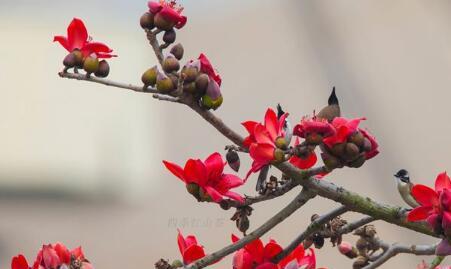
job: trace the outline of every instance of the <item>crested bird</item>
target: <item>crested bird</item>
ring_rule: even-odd
[[[397,187],[400,194],[405,203],[406,203],[413,208],[417,207],[420,205],[419,204],[412,195],[411,192],[412,188],[414,184],[410,182],[410,177],[408,171],[404,169],[400,169],[394,176],[396,179],[397,183]]]
[[[341,113],[339,102],[338,98],[336,94],[335,88],[334,86],[331,94],[328,100],[328,105],[321,110],[316,116],[318,118],[322,118],[328,120],[330,123],[336,117],[340,117]]]

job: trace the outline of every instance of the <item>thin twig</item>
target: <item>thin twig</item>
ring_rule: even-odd
[[[161,101],[165,101],[177,103],[182,103],[181,99],[178,97],[174,97],[166,95],[158,94],[153,94],[153,98],[154,98]]]
[[[376,220],[374,217],[368,216],[354,222],[348,224],[344,226],[337,231],[337,235],[341,235],[349,233],[360,227],[368,224]]]
[[[258,238],[262,236],[284,220],[301,207],[311,199],[315,197],[315,193],[307,189],[303,189],[296,197],[296,198],[280,211],[270,219],[258,228],[246,236],[242,238],[238,241],[218,251],[208,255],[187,267],[187,269],[201,269],[242,248],[249,243]]]
[[[344,206],[342,206],[321,216],[310,224],[303,233],[302,233],[294,240],[281,252],[273,258],[273,262],[276,263],[280,262],[284,258],[288,255],[300,244],[307,238],[311,235],[317,231],[325,224],[329,221],[343,214],[349,210]]]
[[[408,246],[395,243],[395,244],[389,246],[387,250],[376,259],[372,263],[362,269],[373,269],[377,268],[383,264],[391,258],[399,254],[403,253],[417,255],[435,255],[435,250],[437,245],[412,245]],[[387,243],[381,242],[382,245]]]
[[[146,28],[146,35],[150,45],[151,45],[158,60],[160,64],[161,65],[162,65],[164,58],[162,50],[157,39],[157,34],[159,33],[158,31],[152,32],[151,30],[147,30]]]

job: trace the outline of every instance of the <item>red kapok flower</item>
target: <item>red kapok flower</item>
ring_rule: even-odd
[[[341,117],[336,117],[332,122],[332,124],[335,129],[335,134],[326,138],[323,140],[326,145],[330,148],[331,148],[336,144],[344,143],[350,135],[354,133],[358,130],[358,125],[361,123],[359,122],[366,119],[364,118],[358,118],[349,120],[345,118]]]
[[[243,185],[243,180],[236,176],[231,174],[227,174],[223,173],[225,163],[218,152],[212,154],[203,162],[198,159],[189,159],[186,163],[184,168],[182,168],[176,164],[167,161],[163,161],[164,164],[169,171],[184,182],[187,186],[189,192],[195,196],[200,201],[206,201],[211,198],[214,202],[221,202],[225,196],[237,201],[243,202],[244,198],[235,192],[229,191],[232,189]]]
[[[117,56],[111,54],[112,50],[106,45],[102,43],[98,42],[91,42],[86,28],[82,20],[74,18],[67,28],[67,37],[63,36],[55,36],[54,41],[59,42],[69,53],[77,49],[81,51],[84,57],[94,54],[99,58],[109,58]]]
[[[64,264],[68,269],[70,266],[72,258],[76,260],[82,264],[82,269],[93,269],[92,265],[85,259],[82,249],[79,247],[72,250],[68,250],[63,244],[59,243],[53,245],[52,244],[44,245],[40,250],[32,267],[32,269],[52,269],[59,268]],[[29,269],[30,267],[28,263],[23,255],[19,255],[12,258],[11,269]]]
[[[431,226],[432,226],[436,219],[434,215],[442,214],[444,208],[450,208],[451,204],[450,205],[451,199],[448,199],[448,192],[451,191],[451,180],[445,172],[438,175],[435,182],[435,190],[427,186],[421,184],[417,184],[413,187],[411,192],[416,201],[421,205],[415,208],[408,213],[407,218],[410,221],[419,221],[428,219],[430,217],[434,217],[428,220]],[[441,201],[443,196],[443,206]]]
[[[200,65],[200,71],[206,74],[220,86],[221,86],[222,82],[221,76],[216,72],[211,63],[205,54],[201,53],[199,57]]]
[[[305,138],[311,134],[318,134],[324,137],[327,137],[335,134],[336,131],[334,127],[325,119],[315,117],[311,118],[307,117],[304,117],[299,124],[296,125],[293,130],[293,134],[300,137]]]
[[[183,258],[183,263],[186,265],[190,264],[195,261],[202,258],[206,255],[204,251],[203,246],[199,245],[195,236],[194,235],[190,235],[186,237],[183,237],[183,236],[179,230],[178,233],[177,241],[180,252]]]
[[[296,156],[292,156],[289,160],[290,163],[300,169],[307,169],[312,167],[316,164],[317,160],[317,156],[316,156],[315,152],[311,152],[305,159]],[[296,138],[294,146],[300,145],[299,144],[299,140],[300,139]]]
[[[169,1],[161,0],[159,2],[153,1],[148,2],[149,11],[156,16],[156,15],[160,16],[165,20],[171,23],[178,29],[182,28],[187,22],[187,17],[180,14],[184,11],[182,6],[176,4],[176,1],[172,0]]]

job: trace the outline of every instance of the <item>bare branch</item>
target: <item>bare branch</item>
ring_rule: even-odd
[[[206,256],[186,268],[188,269],[201,269],[242,248],[249,243],[258,238],[262,236],[284,220],[301,207],[311,199],[315,197],[315,193],[307,189],[303,189],[296,197],[296,198],[280,211],[270,219],[258,228],[249,234],[238,241],[218,251]]]
[[[360,227],[368,224],[376,220],[374,217],[368,216],[354,222],[348,224],[339,229],[337,233],[338,234],[340,235],[349,233]]]
[[[151,45],[158,60],[160,64],[161,65],[162,65],[164,58],[162,50],[157,39],[157,34],[161,32],[162,31],[156,30],[158,31],[153,32],[150,30],[146,29],[146,35],[150,45]]]
[[[275,257],[274,256],[273,262],[276,263],[280,262],[284,258],[288,255],[300,244],[307,238],[311,235],[317,231],[325,224],[329,221],[343,214],[349,210],[344,206],[342,206],[330,212],[323,215],[311,223],[303,233],[302,233],[294,240],[280,253]]]
[[[165,101],[177,103],[182,103],[181,99],[178,97],[174,97],[166,95],[158,94],[153,94],[153,98],[154,98],[161,101]]]
[[[383,264],[391,258],[399,254],[403,253],[417,255],[435,255],[435,250],[437,245],[413,245],[407,246],[396,243],[387,247],[388,244],[384,242],[379,240],[379,243],[383,248],[384,246],[388,249],[372,261],[372,263],[362,269],[373,269],[377,268]]]

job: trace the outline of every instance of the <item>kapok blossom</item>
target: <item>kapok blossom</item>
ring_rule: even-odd
[[[302,267],[308,269],[312,269],[316,268],[316,258],[313,249],[309,249],[309,254],[306,256],[302,243],[276,265],[271,260],[280,253],[284,249],[274,240],[270,240],[265,246],[260,239],[256,239],[235,253],[233,257],[233,269],[297,269]],[[232,235],[232,242],[235,242],[239,240],[238,236]]]
[[[190,264],[193,262],[206,256],[205,252],[204,251],[203,246],[199,245],[195,236],[193,235],[189,235],[185,237],[184,238],[180,231],[178,231],[177,243],[178,243],[179,250],[183,258],[183,263],[186,265]]]
[[[316,164],[317,160],[317,157],[315,153],[313,152],[311,152],[305,159],[298,157],[294,155],[289,159],[289,162],[293,165],[300,169],[307,169],[312,167]],[[299,145],[300,143],[299,138],[296,138],[294,145],[295,147]]]
[[[184,168],[182,168],[176,164],[167,161],[163,161],[164,164],[169,171],[185,183],[189,192],[193,195],[200,201],[207,201],[211,200],[218,203],[224,199],[224,196],[240,202],[244,202],[244,198],[240,195],[229,190],[243,185],[243,180],[236,176],[231,174],[227,174],[223,173],[225,165],[221,155],[217,152],[212,154],[204,161],[197,159],[189,159],[186,163]]]
[[[149,11],[155,16],[159,16],[168,23],[174,27],[178,29],[182,28],[187,22],[187,17],[180,14],[184,11],[182,6],[176,4],[176,1],[172,0],[168,1],[164,0],[159,1],[149,1],[148,3]]]
[[[53,245],[51,244],[43,246],[39,252],[32,266],[29,265],[25,257],[21,254],[17,256],[13,257],[11,264],[11,269],[53,269],[62,268],[64,265],[66,268],[83,269],[92,269],[94,268],[85,257],[81,247],[76,248],[72,250],[68,250],[67,247],[60,243]]]
[[[198,59],[200,62],[200,71],[208,75],[210,79],[214,80],[220,87],[222,83],[222,81],[221,76],[218,74],[212,65],[210,61],[205,54],[201,53]]]
[[[117,56],[111,54],[113,50],[103,43],[97,42],[91,42],[91,38],[89,36],[86,28],[82,20],[74,18],[67,28],[67,36],[54,36],[54,42],[59,42],[68,52],[72,52],[75,50],[80,50],[85,58],[86,57],[95,54],[97,58],[109,58]]]
[[[314,135],[320,135],[322,138],[334,135],[336,131],[335,128],[325,119],[315,117],[304,117],[299,124],[296,125],[293,130],[293,135],[298,136],[303,138],[307,138]]]

